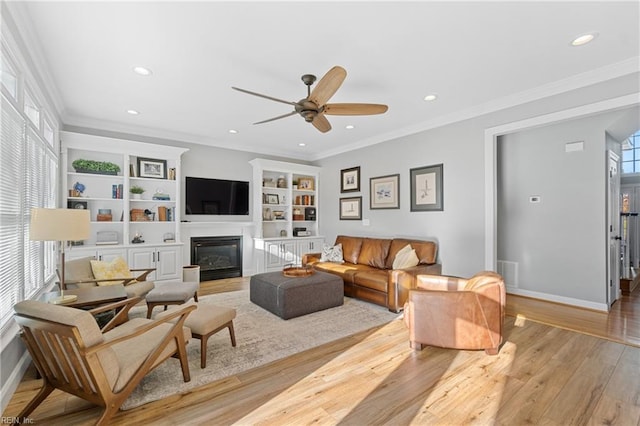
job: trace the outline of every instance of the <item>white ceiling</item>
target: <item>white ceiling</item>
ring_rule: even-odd
[[[639,1],[616,2],[362,2],[243,2],[81,2],[34,1],[11,5],[29,47],[51,74],[62,120],[67,125],[113,130],[309,160],[314,160],[445,123],[638,71],[639,43]],[[297,115],[262,125],[250,124],[290,112],[293,107],[231,90],[232,85],[293,102],[307,96],[300,76],[309,72],[320,77],[335,64],[347,69],[347,78],[330,102],[388,103],[389,111],[383,115],[360,117],[328,117],[334,129],[323,135]],[[575,36],[594,31],[600,33],[593,43],[577,48],[569,45]],[[145,78],[132,73],[133,66],[148,66],[154,75]],[[439,100],[425,103],[424,95],[437,92]],[[125,113],[128,108],[141,111],[137,117]]]

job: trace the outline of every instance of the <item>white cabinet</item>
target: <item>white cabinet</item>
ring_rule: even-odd
[[[177,279],[181,278],[182,245],[180,237],[180,193],[181,155],[188,149],[61,131],[62,147],[62,182],[67,208],[82,208],[90,210],[91,226],[91,236],[80,246],[73,246],[67,253],[67,259],[89,256],[102,260],[109,261],[119,255],[128,260],[130,268],[157,268],[152,278],[156,280]],[[131,192],[133,186],[141,187],[144,191],[140,198]],[[105,240],[116,242],[108,247],[98,244]],[[144,244],[131,244],[136,237],[143,240]],[[91,163],[100,163],[99,171]]]
[[[256,237],[261,238],[288,238],[294,236],[294,228],[304,228],[312,236],[318,236],[319,217],[316,213],[317,208],[320,168],[306,165],[261,159],[256,159],[249,161],[253,168],[253,220],[256,226]]]
[[[288,264],[295,263],[296,259],[296,246],[294,242],[290,240],[283,240],[279,241],[270,241],[265,243],[265,249],[264,253],[265,257],[265,271],[273,271],[282,270],[284,265]]]
[[[181,245],[172,245],[170,246],[148,246],[136,248],[130,248],[128,251],[128,264],[131,269],[154,268],[157,270],[149,275],[149,279],[158,281],[165,280],[180,279],[182,271],[181,260]]]
[[[300,265],[303,255],[309,253],[316,253],[321,251],[324,242],[323,238],[318,237],[314,238],[293,238],[265,240],[266,239],[256,239],[254,255],[256,259],[256,270],[259,272],[270,272],[281,271],[285,265],[291,264]]]
[[[297,261],[301,262],[303,255],[310,253],[318,253],[322,251],[324,240],[323,238],[301,238],[298,240],[296,240],[296,253]]]
[[[254,240],[254,258],[256,262],[256,272],[277,271],[287,264],[299,264],[304,253],[321,251],[324,239],[319,234],[319,215],[316,214],[318,206],[318,190],[320,178],[320,168],[306,165],[261,159],[255,159],[249,162],[253,168],[253,220],[256,230],[256,236]],[[296,236],[298,229],[305,231],[304,236]]]
[[[65,256],[66,260],[76,259],[86,257],[92,257],[97,260],[109,262],[118,257],[127,258],[127,250],[122,247],[109,248],[91,247],[76,246],[65,250]]]
[[[90,210],[92,235],[84,242],[84,246],[94,246],[105,236],[121,245],[128,245],[138,234],[148,244],[162,244],[167,240],[180,241],[180,194],[181,155],[188,149],[61,131],[62,147],[62,184],[68,208],[84,208]],[[144,190],[141,199],[137,199],[130,189],[136,185]],[[99,172],[90,163],[100,163]]]

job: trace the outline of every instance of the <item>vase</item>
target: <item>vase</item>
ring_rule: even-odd
[[[135,200],[139,200],[142,199],[142,194],[132,194],[131,198]]]

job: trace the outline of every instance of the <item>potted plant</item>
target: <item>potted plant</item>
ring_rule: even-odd
[[[72,166],[76,172],[81,173],[100,174],[113,175],[117,175],[121,168],[116,164],[109,162],[102,162],[98,161],[81,159],[78,159],[72,162]]]
[[[132,198],[135,199],[141,199],[141,195],[145,192],[145,189],[140,186],[136,185],[134,185],[130,187],[130,193],[132,194]]]

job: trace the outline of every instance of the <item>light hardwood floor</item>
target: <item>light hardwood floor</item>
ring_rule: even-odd
[[[175,395],[116,415],[111,424],[198,425],[229,425],[332,424],[351,425],[378,424],[401,425],[413,424],[586,425],[595,424],[640,425],[640,298],[638,289],[630,296],[624,296],[609,315],[508,295],[508,313],[504,343],[498,356],[486,356],[483,351],[457,351],[430,347],[418,353],[409,348],[407,331],[400,320],[204,386],[184,395]],[[91,424],[97,420],[101,409],[56,390],[31,416],[39,424]],[[2,416],[14,416],[36,392],[40,384],[31,369],[26,375]],[[202,295],[248,288],[248,279],[237,279],[203,283]]]

